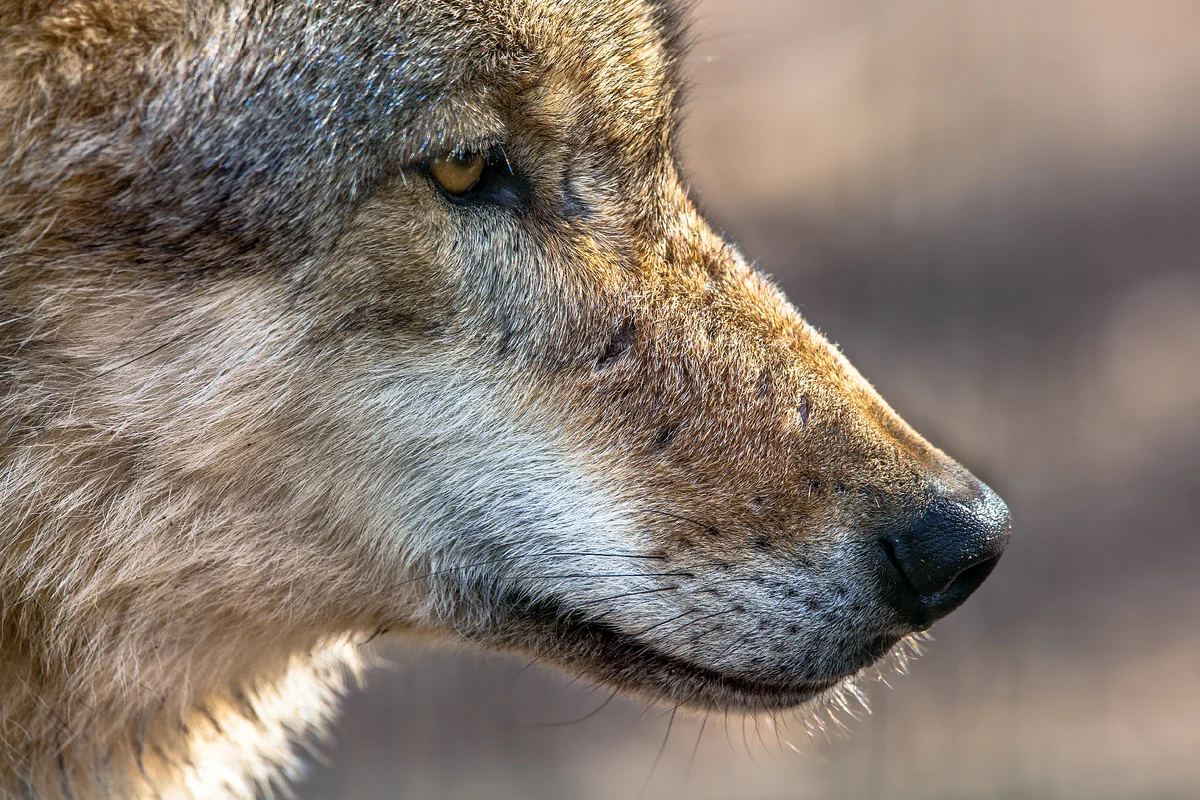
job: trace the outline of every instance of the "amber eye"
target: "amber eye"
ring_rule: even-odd
[[[432,176],[446,192],[452,195],[460,195],[471,189],[479,179],[485,167],[485,158],[479,154],[467,154],[462,156],[454,155],[436,158],[430,165],[429,170]]]

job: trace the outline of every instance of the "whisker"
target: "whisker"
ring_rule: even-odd
[[[721,659],[745,642],[749,637],[748,633],[736,639],[726,648],[710,660],[710,663],[715,664],[719,663]],[[775,605],[770,612],[772,615],[780,609],[786,599],[786,595],[781,593],[779,598]],[[728,579],[732,581],[738,579]]]
[[[170,339],[143,353],[84,379],[83,384],[87,384],[105,377],[117,371],[125,368],[143,359],[154,355],[169,347],[182,341],[184,337],[180,336]]]
[[[667,577],[681,575],[676,570],[671,572],[655,573],[640,572],[636,573],[582,573],[560,574],[549,574],[526,576],[521,576],[521,580],[543,580],[589,578],[612,578],[635,577]]]
[[[621,599],[632,596],[663,592],[667,591],[678,590],[680,586],[669,586],[629,592],[618,594],[583,602],[574,606],[574,608],[582,608],[591,605]]]
[[[579,724],[593,718],[600,713],[614,700],[618,693],[618,690],[614,689],[607,699],[597,708],[578,718],[566,721],[541,723],[532,723],[524,725],[521,727],[540,728],[547,728],[562,727]]]
[[[667,556],[617,553],[577,552],[556,552],[520,554],[484,560],[432,571],[392,584],[388,589],[392,589],[425,579],[462,570],[531,558],[574,557],[619,558],[641,560],[665,561]]]
[[[709,716],[709,712],[706,712],[688,762],[686,770],[683,784],[681,788],[686,788],[690,779],[693,767]]]
[[[707,525],[685,516],[656,509],[646,509],[650,513],[656,513],[670,518],[689,523],[711,534],[718,534],[718,529],[713,525]]]
[[[646,645],[652,645],[660,643],[670,636],[675,634],[684,629],[700,622],[737,611],[737,607],[732,607],[725,610],[697,618],[662,635],[645,642]],[[707,631],[705,635],[715,629],[715,627]]]
[[[718,623],[707,628],[696,637],[699,639],[705,637],[717,630],[721,625]],[[662,636],[660,639],[649,642],[647,644],[653,645],[664,640],[677,631],[670,631]]]
[[[544,658],[545,654],[541,654],[528,662],[516,672],[507,680],[510,682],[515,681],[520,675]]]
[[[661,626],[682,618],[694,612],[697,609],[688,609],[680,614],[654,624],[631,635],[635,637],[639,637]]]
[[[658,768],[660,762],[665,751],[673,726],[678,708],[677,704],[671,714],[663,741],[659,749],[651,770],[638,796],[638,800],[642,800]]]
[[[802,754],[798,747],[788,738],[793,736],[790,727],[787,723],[787,718],[786,716],[781,719],[784,734],[782,738],[783,743],[787,745],[792,751],[802,756]],[[811,737],[811,731],[806,722],[806,730]],[[792,717],[798,719],[799,715]]]
[[[743,715],[741,729],[743,744],[748,757],[755,766],[759,766],[749,746],[746,730],[747,717]]]
[[[715,656],[709,659],[709,663],[715,665],[719,663],[721,659],[742,645],[748,637],[748,635],[744,635],[737,638],[727,647]]]
[[[755,734],[763,748],[764,752],[769,752],[767,745],[761,734],[760,717],[756,715],[753,717],[754,721]]]
[[[701,586],[697,587],[692,591],[701,591],[712,586],[728,583],[738,583],[753,582],[761,580],[760,576],[753,575],[747,576],[731,578],[727,578],[710,581]],[[706,564],[701,564],[700,566],[706,566]]]
[[[658,702],[667,696],[667,691],[660,691],[649,701],[645,703],[643,709],[634,720],[633,723],[635,725],[639,722],[652,710],[657,708]]]

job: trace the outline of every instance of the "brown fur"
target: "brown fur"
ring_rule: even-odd
[[[9,0],[0,11],[0,464],[0,793],[38,797],[247,796],[289,776],[291,744],[321,726],[360,641],[381,630],[464,636],[488,646],[533,651],[596,680],[676,703],[755,709],[799,704],[863,666],[861,638],[895,641],[904,633],[864,593],[853,531],[877,528],[932,484],[967,480],[966,473],[910,429],[752,266],[710,230],[687,197],[671,148],[678,96],[679,25],[675,10],[633,0],[594,4],[549,0],[251,4],[236,0]],[[440,196],[420,166],[440,153],[499,147],[526,187],[518,206],[458,205]],[[679,612],[691,629],[646,651],[630,634],[669,623]]]

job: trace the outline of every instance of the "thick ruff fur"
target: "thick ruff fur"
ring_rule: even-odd
[[[710,229],[688,199],[673,150],[682,37],[676,10],[654,0],[2,0],[0,21],[0,795],[33,798],[248,797],[281,786],[301,768],[292,748],[326,721],[364,640],[378,633],[464,637],[488,647],[532,652],[592,680],[667,703],[752,711],[801,705],[867,667],[913,630],[878,599],[871,532],[931,485],[970,476],[911,430],[755,268]],[[447,195],[429,175],[430,161],[452,154],[488,156],[486,184],[461,197]]]

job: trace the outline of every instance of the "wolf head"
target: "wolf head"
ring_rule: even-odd
[[[464,0],[436,2],[105,2],[98,0],[3,10],[0,74],[0,255],[3,483],[0,574],[10,636],[40,659],[53,649],[87,670],[164,685],[186,673],[198,688],[248,681],[259,663],[348,632],[388,629],[450,636],[534,654],[599,682],[676,704],[752,710],[795,706],[829,691],[962,603],[992,569],[1008,540],[1008,510],[992,491],[913,431],[753,265],[711,229],[689,198],[675,149],[683,33],[674,8],[651,1]]]

